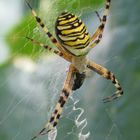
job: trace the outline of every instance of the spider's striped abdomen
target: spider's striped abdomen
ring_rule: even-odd
[[[85,25],[77,16],[67,12],[64,12],[57,18],[56,23],[56,34],[59,41],[64,48],[72,54],[78,56],[83,55],[82,53],[81,55],[81,50],[85,49],[89,44],[90,40],[90,37]]]

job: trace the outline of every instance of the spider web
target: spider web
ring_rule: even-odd
[[[0,70],[1,75],[0,82],[0,139],[7,140],[22,140],[29,139],[35,135],[44,125],[50,117],[58,100],[61,89],[68,70],[69,63],[59,57],[48,54],[45,50],[34,45],[31,49],[31,53],[27,55],[22,55],[23,49],[27,50],[31,46],[30,42],[26,40],[23,45],[18,44],[19,48],[10,55],[10,50],[6,51],[3,48],[1,57],[5,51],[5,56],[0,61],[5,61],[6,59],[10,59],[10,64],[4,65]],[[103,104],[101,100],[103,98],[114,91],[111,83],[94,73],[89,73],[89,75],[81,88],[73,93],[65,107],[62,117],[55,131],[39,138],[43,140],[56,140],[54,139],[61,140],[114,140],[137,139],[139,135],[138,133],[131,131],[132,135],[129,135],[129,130],[125,130],[122,128],[127,128],[125,123],[128,123],[123,112],[128,113],[124,110],[127,104],[126,98],[107,104]],[[123,33],[128,34],[127,29],[131,27],[124,28],[122,19],[126,16],[116,10],[119,6],[121,11],[123,8],[124,2],[119,2],[117,1],[112,3],[113,9],[105,30],[102,42],[90,52],[88,57],[98,63],[111,69],[124,84],[122,71],[125,72],[127,65],[125,58],[123,60],[123,51],[127,45],[134,41],[135,39],[131,37],[126,41],[123,40]],[[98,18],[97,18],[93,9],[92,11],[90,5],[94,4],[97,1],[91,0],[86,8],[82,6],[82,2],[79,0],[71,0],[71,2],[64,0],[60,5],[60,9],[53,9],[53,7],[56,3],[56,0],[52,1],[42,0],[38,8],[38,12],[41,16],[53,34],[54,34],[54,29],[53,31],[55,17],[54,13],[59,12],[63,7],[61,5],[68,3],[67,9],[78,14],[86,24],[91,34],[96,29],[99,24]],[[30,36],[43,42],[53,46],[37,26],[32,26],[35,20],[31,17],[27,19],[27,23],[24,27],[8,38],[9,40],[13,41],[17,39],[22,41],[26,35],[32,35]],[[135,61],[139,61],[140,57],[139,52],[139,48],[134,54],[132,64]],[[20,12],[26,11],[26,7],[23,0],[20,3]],[[121,15],[122,16],[120,20],[121,26],[112,20]],[[21,14],[17,20],[13,18],[15,22],[10,24],[15,24],[19,20],[26,15]],[[5,38],[5,33],[1,34],[1,43]],[[99,13],[102,13],[103,9],[101,4],[101,8],[98,8]],[[37,5],[37,1],[32,1],[33,7]],[[118,49],[114,48],[114,44],[119,44]],[[15,0],[11,1],[16,4],[19,0]],[[124,85],[125,90],[129,86],[129,83],[127,83],[127,87]],[[11,13],[14,11],[15,7],[12,8]],[[7,0],[7,5],[11,3]],[[135,14],[135,9],[131,11]],[[11,16],[16,18],[16,14]],[[132,16],[134,22],[136,18]],[[6,32],[11,27],[7,27]],[[50,13],[46,15],[42,13]],[[130,9],[127,4],[127,9]],[[132,128],[136,128],[132,125],[131,123]],[[5,23],[9,21],[6,19]],[[119,39],[122,43],[118,42]],[[130,1],[129,5],[132,5]],[[10,8],[8,13],[10,14]],[[127,10],[123,13],[127,13]],[[115,40],[116,36],[118,40]],[[1,46],[7,46],[2,44]],[[124,49],[120,48],[124,46]],[[128,97],[133,97],[132,95]],[[128,93],[131,93],[127,90]]]

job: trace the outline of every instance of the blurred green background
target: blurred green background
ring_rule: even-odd
[[[102,42],[90,52],[88,57],[98,63],[106,67],[114,73],[124,89],[124,95],[118,100],[109,103],[103,104],[102,99],[115,91],[111,83],[97,74],[93,72],[89,76],[85,81],[83,86],[78,90],[74,92],[73,96],[66,105],[63,115],[57,128],[58,132],[56,140],[124,140],[140,140],[140,108],[139,104],[140,100],[140,45],[140,15],[140,0],[131,1],[133,0],[112,0],[110,13],[103,37]],[[49,118],[57,101],[68,69],[69,63],[62,59],[31,43],[25,39],[25,36],[29,36],[47,44],[53,47],[55,47],[48,39],[45,35],[37,26],[27,6],[23,0],[1,0],[0,3],[0,82],[0,140],[28,140],[36,134],[42,128]],[[95,13],[96,9],[101,15],[104,9],[104,0],[40,0],[42,1],[32,0],[30,3],[43,19],[50,30],[55,36],[54,27],[56,18],[62,11],[66,10],[77,14],[86,24],[91,35],[95,31],[99,24],[99,21]],[[84,124],[80,124],[79,128],[76,124],[77,117],[81,108],[85,112],[80,117],[79,122],[86,119],[88,125],[83,128]],[[41,140],[48,140],[47,135],[38,138]],[[81,130],[84,137],[78,138]],[[76,108],[80,108],[79,110],[75,111],[73,109],[76,105]],[[86,138],[88,132],[91,134]],[[75,105],[74,102],[79,102]]]

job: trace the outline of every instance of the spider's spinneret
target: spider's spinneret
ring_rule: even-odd
[[[59,41],[64,48],[66,50],[72,54],[76,56],[84,55],[82,54],[84,53],[80,53],[88,46],[90,42],[90,38],[89,34],[85,25],[77,16],[67,12],[63,12],[57,19],[56,21],[56,25],[55,30],[56,28],[56,34]]]

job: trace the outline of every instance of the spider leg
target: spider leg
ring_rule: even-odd
[[[55,44],[58,49],[63,53],[68,54],[69,57],[71,57],[71,55],[67,53],[64,49],[59,43],[56,39],[54,36],[53,38],[53,36],[49,31],[48,29],[42,21],[41,19],[37,14],[32,8],[30,4],[25,0],[26,4],[27,4],[31,11],[33,16],[35,17],[36,21],[43,30],[47,35],[50,39],[53,44]]]
[[[93,48],[95,46],[101,41],[102,37],[102,36],[104,29],[107,19],[107,18],[109,11],[111,0],[106,0],[105,9],[102,17],[101,19],[99,15],[97,11],[96,13],[97,15],[101,21],[99,26],[93,35],[92,34],[91,41],[96,40],[88,47]]]
[[[56,105],[55,109],[49,121],[45,126],[36,136],[31,139],[32,140],[33,140],[38,137],[38,136],[47,134],[47,133],[55,128],[58,123],[59,120],[62,113],[63,108],[65,103],[67,102],[68,98],[69,97],[72,90],[73,85],[74,81],[74,76],[76,71],[77,71],[75,67],[72,65],[70,65],[66,80],[65,80],[63,88],[61,92],[60,97],[57,104]]]
[[[55,49],[50,47],[49,46],[42,43],[31,38],[26,36],[26,38],[32,42],[32,43],[40,46],[58,55],[68,61],[71,62],[71,61],[67,55],[65,54],[64,54],[58,50]]]
[[[101,75],[105,78],[112,81],[112,82],[116,88],[117,91],[112,95],[105,98],[103,100],[104,103],[109,102],[120,97],[123,93],[122,87],[120,85],[117,79],[116,79],[114,74],[105,68],[100,65],[95,63],[95,62],[88,60],[87,63],[87,67]]]
[[[95,11],[96,14],[100,22],[102,21],[102,20],[98,12],[99,11]]]

